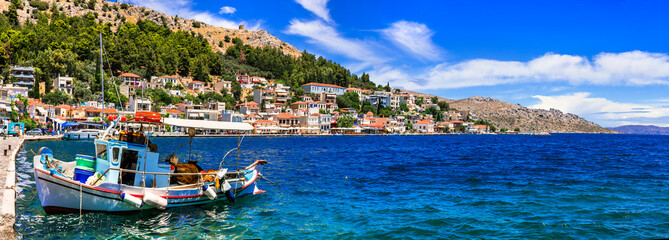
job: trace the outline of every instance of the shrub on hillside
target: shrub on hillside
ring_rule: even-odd
[[[39,1],[30,1],[29,4],[32,7],[36,8],[41,11],[47,10],[49,8],[49,4],[47,2]]]

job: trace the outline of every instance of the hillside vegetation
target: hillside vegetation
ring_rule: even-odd
[[[70,75],[80,82],[89,82],[91,91],[95,93],[101,91],[101,84],[91,79],[99,79],[99,42],[98,33],[102,32],[102,39],[105,50],[105,77],[116,76],[124,72],[135,73],[147,79],[151,76],[170,75],[178,75],[209,83],[218,79],[233,80],[235,74],[247,74],[260,76],[276,80],[294,88],[309,82],[318,82],[366,88],[376,88],[366,73],[359,77],[337,63],[303,52],[298,57],[284,54],[282,49],[269,46],[255,47],[246,44],[239,38],[230,38],[230,45],[225,52],[214,51],[204,36],[193,31],[179,30],[175,31],[170,28],[168,23],[158,24],[152,20],[125,21],[116,26],[112,23],[99,20],[100,16],[93,11],[89,11],[79,16],[68,16],[53,2],[47,10],[34,4],[31,16],[36,21],[20,21],[19,13],[29,10],[29,5],[22,5],[15,0],[0,17],[0,67],[3,71],[4,78],[8,79],[8,65],[24,65],[36,67],[38,82],[45,83],[42,92],[49,92],[54,77],[60,75]],[[81,89],[74,94],[78,100],[88,95]],[[38,86],[31,93],[31,97],[40,97]],[[114,92],[108,90],[105,94],[112,99],[116,99]]]
[[[215,27],[196,21],[168,15],[139,6],[94,0],[44,0],[40,1],[0,0],[0,78],[7,79],[9,66],[16,65],[35,66],[37,83],[42,83],[45,89],[40,89],[39,84],[29,93],[31,97],[38,98],[51,89],[53,78],[59,75],[68,75],[75,78],[74,99],[67,99],[63,96],[49,96],[49,102],[66,102],[75,103],[99,98],[102,86],[99,82],[100,63],[98,35],[101,31],[105,50],[105,76],[111,84],[110,77],[126,72],[134,73],[148,79],[152,76],[178,75],[210,84],[219,80],[233,80],[235,74],[248,74],[273,79],[290,87],[294,91],[299,90],[302,84],[316,82],[374,90],[391,88],[373,84],[368,74],[355,75],[341,65],[306,52],[302,52],[262,30],[253,31]],[[556,110],[531,109],[489,98],[474,97],[457,101],[443,98],[438,100],[449,103],[452,108],[471,112],[498,128],[513,129],[519,126],[522,131],[551,132],[612,132],[573,114],[566,114]],[[216,99],[232,106],[241,100],[238,87],[233,86],[234,97],[228,94],[209,93],[205,96],[184,96],[196,102],[206,99]],[[182,101],[182,97],[171,97],[165,91],[148,92],[164,102],[176,103]],[[112,84],[105,86],[105,97],[108,102],[127,101],[123,96],[117,97]],[[404,91],[420,97],[431,97],[427,94]]]
[[[147,20],[152,21],[157,24],[165,26],[174,31],[181,30],[198,34],[202,34],[214,51],[219,52],[223,52],[229,47],[234,44],[229,40],[236,37],[241,39],[244,43],[254,47],[260,47],[269,46],[279,49],[285,54],[297,57],[302,53],[289,44],[280,40],[263,30],[230,29],[212,26],[195,20],[187,19],[177,16],[172,16],[147,8],[130,4],[112,2],[101,0],[33,0],[29,1],[7,0],[0,0],[0,12],[10,9],[12,3],[21,3],[21,9],[17,13],[17,19],[19,23],[23,23],[27,21],[35,23],[37,19],[34,14],[35,10],[40,11],[53,9],[54,5],[61,12],[68,16],[82,16],[91,13],[97,16],[97,20],[103,23],[111,23],[112,30],[115,30],[126,22],[136,23],[141,20]]]

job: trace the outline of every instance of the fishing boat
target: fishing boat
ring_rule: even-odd
[[[167,157],[169,164],[159,161],[160,157],[156,146],[143,133],[142,124],[162,124],[187,129],[191,144],[197,129],[208,129],[245,132],[253,130],[252,125],[245,123],[208,121],[162,118],[160,114],[148,112],[136,112],[133,119],[111,116],[107,119],[111,122],[104,132],[96,136],[91,146],[95,151],[95,156],[77,155],[75,159],[55,159],[51,149],[44,147],[40,149],[33,158],[34,174],[38,195],[43,209],[49,214],[75,212],[83,213],[91,212],[125,213],[153,209],[164,209],[222,201],[234,202],[237,197],[262,193],[257,184],[259,178],[265,179],[256,168],[268,162],[259,160],[242,169],[239,168],[239,153],[242,137],[235,148],[223,155],[217,169],[204,171],[192,161],[189,147],[188,163],[180,163],[174,152]],[[227,156],[237,149],[237,163],[234,172],[222,167]],[[123,120],[127,126],[140,124],[139,131],[119,129]],[[101,82],[104,90],[104,68],[101,64]],[[101,63],[102,65],[102,36],[100,32]],[[104,114],[104,94],[102,104]]]
[[[51,150],[45,147],[39,150],[33,159],[36,186],[41,205],[48,214],[79,212],[79,213],[94,212],[125,213],[151,209],[163,209],[221,201],[226,202],[234,202],[238,197],[263,193],[257,186],[258,179],[262,177],[257,167],[267,161],[257,161],[243,169],[231,171],[223,167],[223,162],[228,155],[235,150],[239,151],[239,145],[226,153],[220,163],[218,169],[186,173],[178,171],[179,164],[168,164],[160,161],[155,144],[150,143],[149,139],[141,135],[130,135],[126,132],[113,130],[119,125],[120,119],[116,119],[103,134],[94,140],[91,147],[95,149],[96,156],[77,155],[72,161],[55,159]],[[246,123],[235,123],[162,118],[160,124],[192,129],[189,133],[191,137],[195,135],[195,129],[213,129],[231,131],[250,131],[254,128]],[[142,124],[150,124],[150,122],[134,122]],[[175,159],[171,155],[168,160]],[[187,182],[188,178],[195,181]]]

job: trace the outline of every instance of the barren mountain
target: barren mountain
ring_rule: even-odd
[[[173,30],[193,31],[196,34],[202,34],[208,41],[214,51],[219,51],[224,52],[228,47],[232,45],[232,42],[225,42],[225,35],[232,39],[238,37],[246,44],[256,47],[269,46],[281,49],[285,54],[297,57],[302,53],[296,49],[291,45],[282,41],[263,30],[256,30],[256,31],[241,29],[230,29],[212,26],[195,20],[185,19],[180,17],[167,15],[163,13],[144,7],[127,4],[118,3],[101,0],[97,0],[93,9],[88,8],[88,1],[78,0],[44,0],[40,1],[32,0],[35,2],[48,2],[49,12],[54,5],[62,12],[69,16],[81,16],[90,12],[96,14],[98,21],[112,23],[112,30],[121,25],[124,20],[128,22],[136,23],[140,19],[150,20],[158,24],[167,26]],[[22,24],[26,21],[37,21],[31,14],[38,8],[30,6],[29,1],[23,0],[23,10],[18,10],[19,20]],[[8,10],[10,1],[0,0],[0,12]],[[222,42],[222,46],[218,45]]]
[[[498,128],[502,128],[513,129],[517,127],[522,131],[539,132],[564,133],[618,133],[615,131],[604,128],[592,122],[590,122],[574,114],[568,113],[564,113],[555,109],[548,110],[538,109],[533,109],[491,98],[475,96],[470,98],[455,101],[450,103],[451,107],[456,109],[469,111],[484,120],[490,122]]]

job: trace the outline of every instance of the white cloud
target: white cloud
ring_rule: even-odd
[[[542,56],[527,62],[513,61],[503,61],[484,59],[469,60],[453,64],[449,63],[438,64],[424,73],[425,83],[414,89],[447,89],[520,83],[535,82],[566,82],[572,85],[598,85],[629,86],[669,85],[669,54],[651,53],[639,51],[619,53],[601,53],[595,56],[592,62],[585,57],[579,56],[548,53]]]
[[[321,46],[326,50],[361,62],[357,67],[361,69],[383,62],[382,58],[378,56],[375,52],[371,50],[373,46],[361,40],[345,38],[333,27],[320,20],[304,21],[293,19],[285,32],[288,34],[298,35],[308,38],[307,42],[313,44]]]
[[[237,10],[236,8],[228,6],[224,6],[220,8],[219,14],[234,14]]]
[[[246,25],[246,28],[250,30],[257,30],[260,26],[260,22],[235,21],[224,18],[210,12],[204,11],[200,11],[192,9],[191,6],[195,4],[192,0],[177,0],[173,1],[153,0],[122,0],[118,2],[129,3],[135,5],[141,6],[170,15],[188,19],[193,19],[215,26],[236,29],[240,25]]]
[[[660,126],[669,126],[666,120],[669,118],[669,109],[659,105],[648,105],[629,103],[614,102],[605,98],[591,97],[591,94],[587,92],[577,92],[569,94],[552,96],[537,95],[532,97],[540,101],[538,104],[530,106],[531,108],[548,109],[552,108],[560,110],[564,112],[573,113],[604,126],[615,126],[635,124],[652,124]]]
[[[421,86],[426,81],[420,75],[416,75],[408,73],[405,69],[392,67],[388,65],[384,65],[375,68],[369,71],[370,79],[377,84],[385,85],[386,83],[390,83],[391,87],[395,88],[412,89],[421,88]]]
[[[332,23],[333,21],[329,13],[329,9],[327,8],[327,4],[328,0],[294,0],[300,5],[307,10],[311,12],[325,21],[329,23]]]
[[[414,22],[402,21],[397,21],[388,28],[381,30],[383,35],[397,46],[410,53],[416,55],[417,58],[423,58],[429,60],[439,60],[442,50],[432,42],[433,31],[431,30],[424,24]]]

